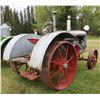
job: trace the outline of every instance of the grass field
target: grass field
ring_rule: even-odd
[[[31,94],[31,93],[35,94],[34,93],[42,94],[46,93],[45,94],[49,93],[49,94],[53,93],[54,94],[79,94],[79,93],[83,94],[87,93],[88,94],[92,93],[96,94],[94,93],[100,94],[100,54],[99,56],[97,66],[97,67],[92,70],[88,70],[86,64],[86,62],[82,61],[81,63],[79,60],[78,65],[78,67],[77,72],[75,78],[75,79],[71,85],[66,89],[61,91],[56,91],[49,88],[45,85],[44,85],[40,79],[39,80],[31,81],[28,80],[17,75],[12,70],[9,66],[8,64],[2,63],[2,68],[1,70],[2,74],[2,78],[1,82],[2,80],[1,90],[2,92],[1,93],[13,94],[17,93],[18,94],[23,93],[27,93]],[[93,38],[88,37],[88,46],[85,53],[83,55],[87,57],[88,51],[91,49],[98,49],[99,54],[100,52],[100,38],[95,39]]]

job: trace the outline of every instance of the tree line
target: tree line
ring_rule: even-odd
[[[32,23],[34,23],[33,10],[33,6],[29,7],[31,6],[27,6],[27,8],[26,8],[22,11],[19,12],[15,9],[13,9],[8,6],[3,6],[1,7],[2,13],[1,18],[2,22],[3,23],[1,24],[6,23],[10,26],[11,26],[11,34],[14,35],[20,34],[23,33],[28,33],[32,32]]]
[[[100,36],[100,6],[38,6],[37,9],[37,25],[39,28],[40,29],[47,20],[52,20],[52,15],[51,13],[54,9],[57,13],[56,15],[57,21],[56,19],[57,25],[57,29],[60,30],[66,30],[66,28],[67,16],[70,15],[71,17],[71,22],[72,20],[71,27],[72,25],[72,30],[84,30],[84,26],[87,25],[89,25],[90,29],[89,28],[88,34],[93,35]]]
[[[34,7],[32,6],[27,6],[24,10],[19,12],[15,9],[13,10],[8,6],[4,6],[2,7],[3,11],[2,18],[2,23],[6,23],[11,26],[12,30],[11,31],[12,35],[14,35],[24,33],[28,33],[32,32],[32,28],[37,28],[41,33],[42,29],[42,25],[43,26],[45,22],[50,21],[52,21],[52,13],[51,13],[54,9],[57,13],[56,15],[57,21],[56,19],[57,25],[57,29],[60,30],[66,30],[66,26],[67,16],[69,15],[71,16],[72,24],[71,22],[72,28],[72,30],[83,30],[84,25],[89,25],[90,27],[89,34],[94,35],[100,36],[100,6],[36,6],[34,11]],[[34,13],[35,10],[35,15]]]

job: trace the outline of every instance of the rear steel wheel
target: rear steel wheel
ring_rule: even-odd
[[[93,50],[91,51],[90,51],[88,56],[87,65],[88,69],[92,69],[96,67],[96,65],[98,57],[98,51],[97,50]]]
[[[20,74],[20,73],[28,70],[28,66],[27,63],[23,63],[19,61],[15,61],[17,62],[10,62],[10,65],[14,72],[16,72],[19,76]]]
[[[44,58],[42,70],[40,73],[41,80],[49,87],[57,90],[61,90],[67,88],[71,83],[74,79],[75,74],[77,67],[77,55],[75,49],[72,44],[66,41],[60,41],[58,42],[57,42],[51,45],[50,46],[47,51]]]

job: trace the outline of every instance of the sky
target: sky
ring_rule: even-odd
[[[19,7],[24,7],[28,5],[99,5],[100,7],[100,0],[0,0],[0,5],[8,5],[16,7],[21,6]]]
[[[27,5],[31,6],[32,5],[71,5],[69,6],[73,5],[77,6],[82,5],[99,5],[100,7],[100,0],[0,0],[0,5],[9,5],[10,7],[14,9],[14,8],[19,11],[20,10],[22,10],[27,7]]]
[[[21,11],[19,10],[23,11],[25,7],[26,9],[27,5],[25,6],[11,6],[10,4],[10,8],[15,9],[19,12]]]
[[[87,5],[93,5],[91,6],[95,5],[99,5],[100,7],[100,0],[0,0],[0,5],[9,5],[13,10],[14,8],[19,11],[22,10],[27,7],[27,5],[31,6],[32,5],[50,5],[48,6],[53,5],[67,5],[65,6],[69,5],[72,6],[73,5],[78,6],[82,5],[80,6]]]

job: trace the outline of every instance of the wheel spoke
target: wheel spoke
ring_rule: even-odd
[[[67,63],[68,63],[73,59],[74,55],[74,54],[68,59]]]
[[[93,57],[93,61],[96,61],[97,60],[95,54]]]
[[[66,69],[73,71],[74,71],[76,70],[70,67],[69,67]]]
[[[27,71],[28,67],[27,63],[26,66],[25,71]]]
[[[18,66],[21,64],[18,62],[19,63],[15,62],[15,65]]]
[[[96,65],[96,61],[93,61],[92,66],[93,67],[97,66]]]
[[[62,78],[59,74],[61,73],[58,74],[59,76],[58,82],[57,82],[56,86],[59,86],[62,82],[65,77],[67,77],[66,74],[67,69],[65,69],[63,74],[61,75],[63,75]]]
[[[59,76],[58,82],[57,82],[56,86],[59,86],[64,78],[64,76],[62,77]]]
[[[60,65],[61,67],[62,64],[56,61],[51,60],[51,63],[58,65]]]
[[[54,74],[50,76],[50,79],[54,78],[56,76],[60,73],[61,69],[61,67],[58,71],[54,72]]]
[[[58,51],[60,55],[62,61],[64,64],[64,59],[61,52],[60,48],[58,48]]]
[[[64,78],[59,75],[58,83]]]
[[[19,69],[22,65],[21,64],[17,66],[17,69]]]
[[[66,56],[65,56],[67,60],[68,53],[69,45],[66,50]]]

